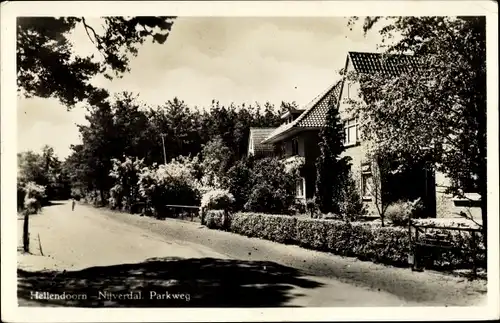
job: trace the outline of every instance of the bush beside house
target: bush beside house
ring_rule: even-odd
[[[226,222],[222,220],[223,212],[219,211],[207,212],[206,220],[207,226],[212,229],[222,229],[250,237],[255,237],[282,243],[293,244],[314,250],[330,252],[337,255],[355,257],[359,259],[397,266],[407,266],[410,247],[408,229],[403,227],[384,227],[374,224],[358,222],[349,222],[337,220],[321,220],[293,217],[285,215],[273,215],[254,213],[233,213]],[[442,230],[432,230],[430,234],[441,234],[445,233],[454,246],[466,247],[467,251],[453,249],[440,253],[439,260],[435,265],[442,268],[455,267],[469,264],[473,253],[485,247],[480,245],[475,246],[467,234]],[[484,257],[480,256],[479,261],[484,261]]]

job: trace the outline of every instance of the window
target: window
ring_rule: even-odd
[[[296,183],[296,197],[299,198],[305,198],[305,178],[301,177]]]
[[[374,192],[373,191],[373,177],[371,171],[371,167],[369,163],[365,163],[361,165],[361,192],[363,200],[371,200],[371,198]]]
[[[356,144],[359,140],[358,126],[357,119],[353,118],[352,118],[345,121],[344,126],[345,135],[344,142],[345,145],[351,145]]]
[[[299,153],[299,147],[298,140],[297,138],[293,138],[292,141],[292,156],[298,155]]]
[[[363,199],[371,199],[373,187],[373,179],[372,174],[365,173],[367,174],[362,174],[362,195]]]
[[[478,193],[479,189],[477,181],[478,179],[477,175],[471,172],[472,173],[467,173],[462,175],[458,180],[454,180],[454,185],[455,185],[464,193]]]

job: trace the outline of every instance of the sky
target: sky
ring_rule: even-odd
[[[300,105],[305,105],[339,78],[338,72],[344,65],[348,51],[376,51],[381,39],[375,31],[364,36],[360,25],[351,30],[347,26],[347,18],[335,17],[248,17],[182,17],[176,19],[167,41],[162,45],[148,42],[141,46],[138,56],[130,61],[131,71],[122,78],[109,81],[100,76],[95,78],[94,83],[107,89],[112,93],[127,91],[138,94],[140,100],[147,105],[159,105],[175,97],[182,99],[190,106],[208,107],[214,98],[223,104],[236,103],[270,102],[278,107],[281,101],[295,101]],[[18,97],[18,151],[34,150],[39,152],[43,145],[47,144],[53,147],[58,157],[64,158],[70,154],[70,145],[80,143],[77,124],[85,123],[85,108],[79,107],[69,111],[55,99],[27,98]],[[81,26],[70,35],[76,53],[88,54],[96,51]],[[88,18],[89,22],[97,26],[101,23],[98,18]]]

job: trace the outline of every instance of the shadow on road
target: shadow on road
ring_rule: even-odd
[[[323,284],[302,278],[298,270],[271,262],[230,260],[208,258],[194,259],[170,258],[154,258],[141,263],[117,265],[102,267],[91,267],[79,271],[57,272],[30,272],[18,269],[18,297],[23,307],[22,299],[32,303],[32,292],[60,294],[85,294],[87,299],[45,300],[38,300],[38,305],[53,306],[96,307],[106,306],[113,307],[273,307],[282,305],[289,300],[300,295],[290,293],[294,287],[309,288],[317,288]],[[99,292],[107,292],[116,295],[140,291],[143,299],[98,299]],[[150,296],[151,292],[161,295],[181,293],[189,294],[190,300],[182,299],[159,299]]]

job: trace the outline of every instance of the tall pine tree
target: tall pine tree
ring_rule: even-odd
[[[322,213],[329,213],[340,214],[340,205],[342,198],[342,187],[346,182],[349,171],[350,163],[351,158],[347,156],[341,157],[341,155],[344,150],[344,127],[341,121],[337,105],[331,100],[329,103],[330,107],[326,116],[325,125],[320,132],[320,155],[317,159],[316,164],[317,173],[316,180],[316,197],[319,208]]]

